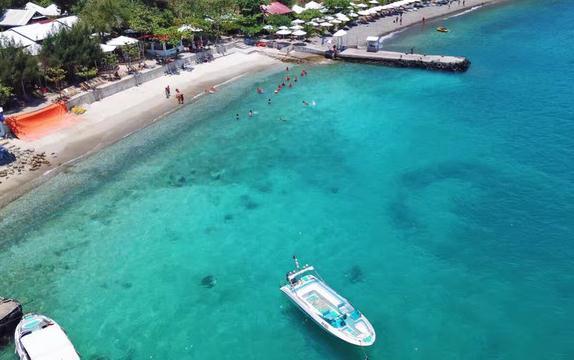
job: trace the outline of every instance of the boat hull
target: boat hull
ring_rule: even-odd
[[[358,346],[364,347],[371,346],[375,341],[376,337],[374,331],[373,331],[369,341],[363,341],[360,339],[349,336],[347,336],[338,329],[328,323],[314,312],[309,310],[304,302],[303,302],[295,295],[293,293],[288,285],[281,287],[281,291],[306,315],[310,318],[325,331],[334,336],[348,343]],[[369,328],[373,328],[370,324],[367,319],[363,317],[362,321],[367,323]]]

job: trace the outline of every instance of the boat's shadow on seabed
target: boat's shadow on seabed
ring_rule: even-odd
[[[309,348],[314,349],[323,359],[360,360],[365,359],[365,352],[368,356],[368,359],[372,359],[370,352],[367,348],[362,349],[358,347],[344,342],[323,330],[314,321],[310,319],[293,305],[291,303],[285,302],[283,310],[283,314],[293,325],[296,330],[304,333]]]

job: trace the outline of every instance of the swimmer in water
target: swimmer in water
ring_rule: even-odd
[[[253,112],[251,109],[248,114],[249,117],[252,117],[253,116]]]
[[[262,94],[264,92],[262,88],[259,87],[258,86],[256,90],[258,94]]]
[[[310,104],[308,102],[303,100],[302,103],[305,105],[303,106],[307,106]]]
[[[271,105],[271,98],[268,98],[268,105]]]
[[[236,116],[236,120],[239,120],[239,115],[237,112]]]
[[[294,82],[297,82],[298,80],[297,76],[294,76]]]
[[[293,84],[293,83],[290,82],[288,86],[290,88],[292,88]]]

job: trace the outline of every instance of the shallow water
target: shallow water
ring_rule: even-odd
[[[336,341],[305,318],[278,290],[294,254],[316,266],[323,277],[367,315],[377,330],[378,342],[367,350],[370,359],[568,359],[574,357],[574,292],[573,233],[574,214],[573,71],[574,2],[558,1],[522,1],[444,21],[451,31],[444,35],[428,29],[414,29],[385,43],[390,48],[470,56],[473,65],[467,74],[453,74],[346,64],[309,68],[310,75],[271,100],[252,91],[258,85],[270,91],[281,79],[277,74],[235,83],[215,96],[207,97],[63,173],[2,212],[0,251],[0,293],[27,302],[26,310],[45,313],[63,325],[84,359],[174,359],[191,358],[236,359],[362,359],[361,351]],[[11,346],[0,352],[0,359],[13,359]],[[303,106],[302,101],[315,101],[317,106]]]

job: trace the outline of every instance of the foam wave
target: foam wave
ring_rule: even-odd
[[[462,12],[451,16],[446,18],[447,19],[449,19],[464,15],[474,11],[484,6],[485,5],[479,5],[471,8]]]

